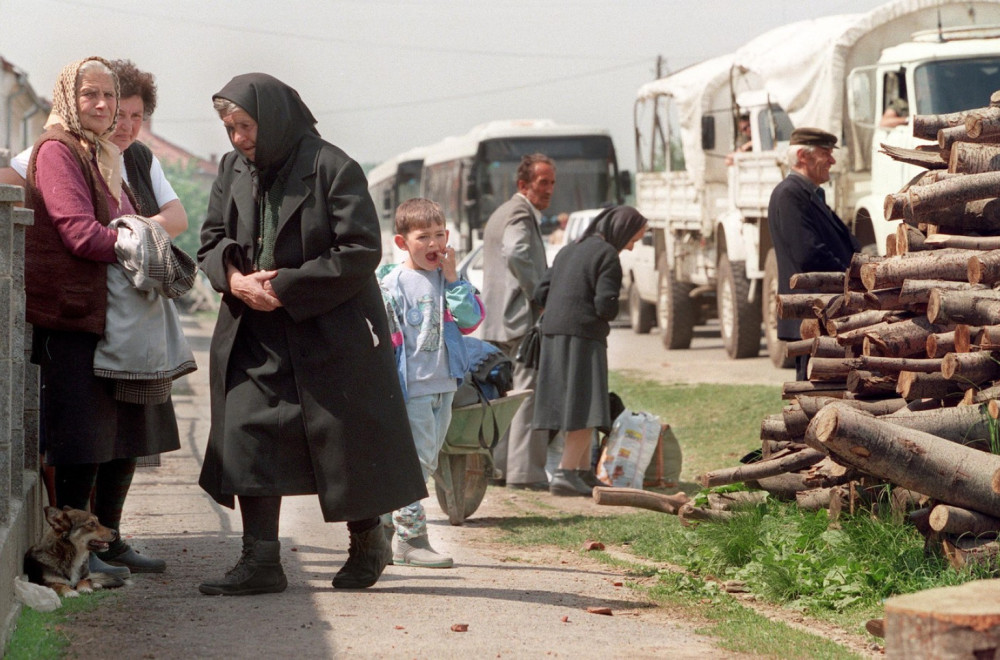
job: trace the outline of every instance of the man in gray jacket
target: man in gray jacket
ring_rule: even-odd
[[[483,300],[487,312],[482,327],[483,338],[495,343],[513,360],[520,342],[536,322],[541,311],[532,301],[535,291],[547,268],[545,245],[540,229],[541,212],[550,205],[555,182],[555,164],[546,155],[536,153],[523,157],[517,171],[517,193],[493,213],[486,224],[484,235],[484,269]],[[534,399],[533,395],[526,398],[512,422],[508,433],[500,441],[494,451],[495,466],[504,473],[507,487],[547,490],[545,467],[548,439],[548,431],[533,431],[531,427]],[[514,389],[536,389],[537,372],[514,361]]]

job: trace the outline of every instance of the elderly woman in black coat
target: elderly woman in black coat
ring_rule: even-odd
[[[379,224],[361,167],[341,150],[320,138],[312,115],[295,90],[271,76],[254,73],[237,76],[212,98],[235,149],[223,157],[201,234],[200,265],[223,299],[211,346],[211,431],[200,484],[218,503],[232,507],[238,496],[243,526],[243,554],[236,567],[219,580],[200,584],[202,594],[238,595],[282,591],[287,584],[279,558],[278,524],[281,496],[318,493],[325,521],[347,521],[350,534],[349,557],[332,582],[337,588],[364,588],[375,584],[392,554],[377,516],[427,496],[412,440],[396,371],[388,327],[374,271],[380,259]]]
[[[647,219],[629,205],[605,209],[595,218],[578,240],[562,249],[536,291],[535,299],[545,310],[542,320],[542,343],[533,424],[534,428],[564,432],[565,443],[562,459],[549,484],[550,493],[563,496],[590,495],[596,479],[591,473],[590,450],[594,428],[609,432],[612,423],[608,395],[607,337],[610,332],[609,322],[618,315],[622,274],[619,253],[632,248],[645,232]]]

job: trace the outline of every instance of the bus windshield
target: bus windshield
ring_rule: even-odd
[[[917,114],[942,114],[989,106],[991,94],[1000,88],[1000,57],[982,57],[956,60],[933,61],[920,65],[915,71],[916,100]]]
[[[423,160],[412,160],[400,163],[397,170],[397,196],[396,205],[420,195],[420,188]]]
[[[478,226],[483,226],[492,213],[516,192],[516,171],[522,155],[542,152],[554,160],[556,167],[556,183],[551,204],[543,213],[543,227],[555,224],[555,218],[560,214],[622,202],[617,185],[617,164],[612,140],[609,136],[590,135],[586,136],[572,136],[492,139],[481,143],[477,161],[477,185],[482,194],[479,209]]]

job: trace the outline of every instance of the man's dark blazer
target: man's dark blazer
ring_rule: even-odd
[[[852,255],[860,249],[860,245],[841,220],[814,191],[814,186],[803,176],[793,171],[771,193],[768,210],[768,224],[778,263],[779,294],[791,293],[789,281],[792,275],[805,272],[844,271],[849,267]],[[784,340],[800,339],[799,329],[800,321],[796,319],[778,321],[778,337]]]

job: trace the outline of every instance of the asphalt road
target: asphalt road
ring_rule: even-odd
[[[612,329],[608,344],[609,369],[641,375],[666,383],[714,383],[780,385],[787,381],[795,380],[794,369],[775,369],[768,356],[762,339],[760,354],[755,358],[732,360],[725,353],[717,325],[714,323],[696,327],[691,347],[686,350],[668,350],[664,348],[657,328],[644,335],[635,334],[629,327],[619,323]]]

